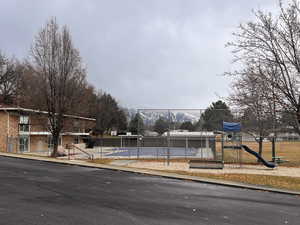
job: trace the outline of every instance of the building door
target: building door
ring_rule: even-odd
[[[20,136],[19,143],[19,148],[20,152],[28,152],[29,148],[29,137],[27,136]]]

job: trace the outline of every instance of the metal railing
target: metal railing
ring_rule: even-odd
[[[88,156],[88,159],[92,160],[94,159],[94,155],[88,152],[73,144],[69,144],[65,147],[68,149],[68,158],[70,161],[70,159],[71,154],[70,153],[73,148],[73,150],[75,149],[83,153]],[[73,151],[73,155],[75,155],[75,151]]]

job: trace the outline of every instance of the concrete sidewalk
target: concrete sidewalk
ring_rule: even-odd
[[[64,164],[69,165],[73,165],[87,167],[103,169],[116,170],[144,174],[169,178],[176,179],[187,180],[211,184],[220,185],[238,188],[242,188],[254,190],[265,191],[284,194],[292,195],[296,195],[300,196],[300,192],[282,189],[272,188],[256,185],[247,184],[236,182],[206,178],[198,177],[196,176],[184,175],[173,173],[154,170],[146,169],[134,168],[130,168],[121,166],[113,165],[99,164],[82,161],[76,160],[65,160],[53,158],[45,157],[41,157],[33,155],[25,155],[21,154],[9,153],[0,152],[0,156],[18,158],[32,160],[36,160],[48,162]]]

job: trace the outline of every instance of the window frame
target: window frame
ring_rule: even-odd
[[[19,122],[19,131],[22,132],[28,132],[30,131],[29,116],[27,115],[20,115]]]

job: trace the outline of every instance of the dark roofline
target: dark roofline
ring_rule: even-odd
[[[42,114],[48,114],[48,112],[47,111],[43,111],[37,110],[29,109],[18,107],[0,107],[0,111],[11,111],[26,112]],[[71,115],[65,114],[64,117],[78,119],[93,121],[96,121],[96,119],[94,118],[80,117],[82,116]]]

